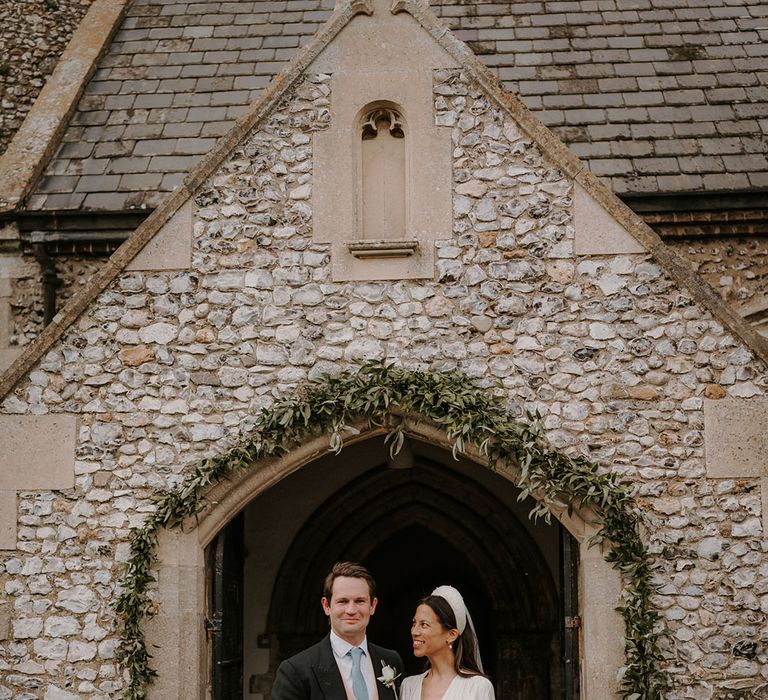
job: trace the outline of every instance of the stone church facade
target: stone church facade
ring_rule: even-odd
[[[330,20],[202,161],[156,208],[0,379],[1,505],[0,697],[118,698],[124,681],[115,660],[117,622],[112,606],[132,527],[142,522],[158,489],[173,488],[193,462],[224,452],[249,430],[258,411],[312,378],[345,370],[359,360],[380,359],[415,368],[461,371],[490,390],[501,388],[515,416],[538,411],[554,447],[591,458],[632,485],[645,519],[644,538],[659,564],[655,604],[670,635],[664,640],[671,699],[761,698],[768,686],[766,649],[768,482],[763,424],[768,346],[745,322],[512,95],[505,93],[477,59],[421,3],[341,2]],[[557,529],[528,522],[514,485],[515,467],[492,474],[471,453],[453,461],[444,437],[434,426],[410,427],[411,465],[390,465],[378,434],[363,435],[336,457],[322,437],[211,491],[209,511],[179,534],[164,534],[157,568],[156,615],[146,626],[160,674],[150,697],[215,697],[211,621],[216,547],[238,514],[243,512],[242,697],[267,699],[274,666],[290,647],[316,630],[290,618],[316,591],[301,554],[321,550],[328,560],[349,551],[379,561],[382,575],[395,592],[398,537],[410,533],[420,543],[451,547],[483,532],[514,565],[478,585],[477,601],[486,600],[498,697],[557,698],[566,685],[557,601],[565,596]],[[578,695],[589,700],[617,697],[617,676],[623,663],[619,576],[587,540],[594,528],[589,513],[555,514],[577,551]],[[370,520],[344,547],[336,545],[346,493],[353,493],[374,512],[384,492],[399,507]],[[470,551],[467,571],[502,565]],[[551,606],[528,629],[522,610]],[[419,562],[416,550],[404,558],[403,578]],[[539,674],[508,670],[513,665],[545,667]],[[502,609],[512,622],[492,621]],[[315,546],[312,532],[330,533]]]
[[[334,7],[330,0],[243,0],[169,4],[158,0],[21,0],[0,11],[0,279],[0,367],[7,367],[122,242],[261,93],[271,79],[329,17]],[[766,222],[764,117],[768,109],[763,55],[765,43],[764,6],[757,0],[699,2],[692,0],[659,0],[601,5],[433,0],[431,8],[521,100],[675,250],[692,261],[698,272],[758,331],[765,322]],[[58,54],[74,31],[72,40],[56,65]]]

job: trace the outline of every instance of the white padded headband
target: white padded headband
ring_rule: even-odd
[[[466,627],[467,621],[467,609],[462,596],[457,589],[451,586],[444,585],[436,588],[432,591],[432,595],[442,597],[449,605],[453,611],[459,635],[463,633]]]

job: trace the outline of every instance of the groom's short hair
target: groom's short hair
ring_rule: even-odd
[[[365,580],[368,584],[371,600],[376,596],[376,584],[374,579],[370,572],[363,566],[356,562],[346,561],[336,563],[326,577],[323,584],[323,595],[329,602],[332,597],[333,585],[336,578],[340,577],[359,578]]]

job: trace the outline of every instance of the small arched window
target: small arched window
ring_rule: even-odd
[[[373,69],[363,60],[358,68],[335,73],[331,79],[334,105],[327,128],[315,131],[312,136],[313,162],[312,196],[313,241],[331,244],[332,279],[337,280],[431,279],[435,274],[435,240],[451,238],[453,223],[452,193],[453,189],[452,127],[436,124],[432,70],[417,62],[405,69],[396,62],[397,71]],[[445,60],[442,52],[436,65]]]
[[[406,238],[406,152],[404,119],[399,111],[389,106],[375,106],[364,112],[360,125],[361,157],[360,219],[363,240],[402,240]]]

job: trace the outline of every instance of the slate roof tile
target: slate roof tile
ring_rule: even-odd
[[[133,193],[127,194],[119,191],[107,192],[91,192],[85,195],[79,192],[73,194],[73,202],[76,197],[80,196],[81,206],[86,209],[114,211],[119,211],[126,207],[129,199]],[[48,209],[53,208],[47,200],[45,208]],[[138,203],[139,199],[133,196],[133,202]]]
[[[747,189],[749,186],[749,179],[746,174],[740,173],[728,173],[723,175],[707,174],[703,176],[703,186],[705,190],[709,190],[716,191],[720,189]]]
[[[622,141],[600,142],[589,144],[591,146],[608,146],[608,153],[604,153],[605,156],[611,154],[618,158],[637,158],[652,155],[659,152],[657,148],[658,143],[679,143],[679,141],[666,141],[658,142],[627,140]]]
[[[105,173],[110,162],[106,159],[90,158],[76,161],[71,165],[73,166],[67,170],[73,174],[78,173],[84,175],[101,175]],[[120,163],[124,161],[116,161]]]
[[[703,181],[701,175],[681,174],[674,175],[660,175],[657,179],[660,187],[665,191],[687,191],[701,189],[703,186]]]
[[[763,0],[630,0],[617,3],[594,0],[531,2],[433,0],[432,7],[505,83],[619,193],[766,187],[765,135],[760,120],[768,116],[768,31],[765,24],[768,6]],[[134,0],[108,52],[103,58],[29,206],[43,208],[153,206],[213,144],[329,15],[334,0],[229,0],[225,2],[170,2],[162,0]],[[119,179],[118,192],[101,192],[100,173]],[[54,191],[69,186],[73,192]]]
[[[110,174],[124,174],[129,173],[133,174],[142,173],[146,173],[150,163],[150,157],[137,157],[136,155],[127,158],[113,159],[105,171]]]
[[[768,188],[768,171],[761,171],[763,172],[749,173],[748,175],[748,179],[752,187],[759,188]]]
[[[62,175],[69,172],[75,174],[76,163],[89,162],[79,159],[72,164],[69,159],[64,158],[60,158],[52,164],[48,171],[49,175]]]
[[[46,178],[45,180],[41,185],[39,189],[40,192],[60,193],[65,192],[70,192],[74,190],[79,179],[77,176],[69,175],[57,175]]]
[[[158,173],[152,173],[148,174],[143,173],[139,174],[127,174],[123,176],[117,189],[120,192],[132,192],[158,188],[161,184],[163,176]]]
[[[151,172],[159,172],[163,173],[170,172],[185,172],[194,165],[198,158],[193,156],[172,155],[174,156],[156,156],[151,159],[150,168]]]
[[[101,176],[83,175],[79,179],[76,189],[80,191],[93,192],[109,192],[117,188],[121,177],[115,175],[105,175]]]
[[[231,123],[227,121],[215,121],[211,122],[207,122],[202,125],[202,129],[200,135],[202,137],[219,137],[227,133],[227,132],[231,127]]]
[[[43,209],[54,210],[61,210],[78,209],[83,203],[87,194],[80,192],[70,192],[66,194],[47,194],[49,195],[35,194],[28,203],[28,207],[33,210]]]
[[[186,173],[180,172],[178,173],[168,173],[162,176],[162,180],[158,190],[162,192],[171,191],[183,181]]]
[[[136,139],[137,143],[146,139],[159,138],[162,133],[164,127],[162,123],[158,124],[153,124],[131,123],[126,126],[124,132],[124,138],[129,139]]]
[[[164,138],[187,137],[187,138],[199,136],[203,125],[201,122],[184,122],[180,123],[169,123],[164,125],[162,135]]]

